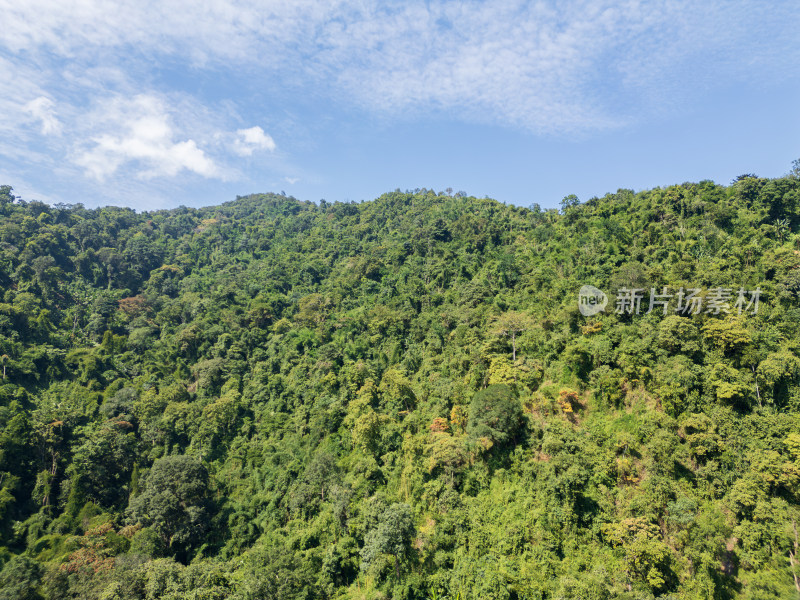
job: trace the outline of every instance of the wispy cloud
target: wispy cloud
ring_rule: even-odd
[[[756,64],[762,71],[800,59],[800,44],[794,38],[800,18],[792,2],[692,2],[688,0],[574,0],[563,2],[488,1],[384,3],[380,2],[300,1],[209,0],[199,9],[196,3],[125,2],[113,3],[91,0],[75,4],[44,0],[23,3],[0,0],[4,26],[0,32],[0,44],[15,52],[43,48],[72,59],[96,61],[100,48],[116,61],[115,51],[138,57],[173,56],[197,68],[234,63],[254,69],[257,76],[269,81],[276,73],[327,89],[331,96],[381,114],[398,115],[439,110],[465,120],[513,125],[536,132],[561,134],[614,127],[642,117],[670,103],[685,79],[703,86],[715,78],[755,76],[747,63]]]
[[[41,131],[42,135],[60,134],[61,130],[61,124],[56,116],[53,101],[44,96],[39,96],[24,105],[24,110],[36,120],[41,123]]]

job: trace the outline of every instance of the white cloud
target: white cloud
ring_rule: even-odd
[[[193,138],[175,142],[175,135],[169,114],[164,103],[158,98],[148,95],[139,95],[132,99],[116,98],[103,104],[89,120],[95,122],[95,128],[101,130],[75,155],[74,162],[85,169],[87,175],[102,181],[126,164],[136,165],[140,177],[147,178],[162,176],[174,176],[184,170],[206,177],[217,177],[221,175],[220,170],[212,159],[208,157]]]
[[[237,137],[233,145],[234,152],[241,156],[251,156],[255,150],[267,150],[272,152],[276,149],[276,145],[272,137],[264,132],[260,126],[255,126],[250,128],[236,130]]]
[[[520,0],[412,1],[401,3],[331,0],[209,0],[199,5],[188,0],[167,3],[141,0],[62,2],[58,0],[0,0],[0,44],[13,52],[43,49],[88,66],[130,64],[165,55],[193,68],[244,67],[249,76],[270,84],[276,80],[306,86],[348,105],[354,103],[370,111],[400,118],[437,110],[463,120],[504,124],[542,133],[568,133],[610,128],[651,115],[705,86],[769,76],[800,60],[800,14],[793,1],[759,2],[755,0],[694,2],[690,0],[572,0],[529,3]]]
[[[293,177],[285,177],[283,178],[285,182],[291,185],[293,185],[299,182],[300,180],[299,178]]]
[[[54,102],[45,96],[40,96],[27,103],[24,107],[24,111],[29,114],[35,119],[41,122],[41,133],[44,135],[59,134],[61,131],[61,124],[55,115]]]

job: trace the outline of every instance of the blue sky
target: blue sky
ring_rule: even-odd
[[[113,204],[149,209],[217,204],[251,192],[281,191],[304,200],[365,200],[395,189],[449,188],[524,206],[556,207],[563,196],[574,193],[582,200],[624,187],[636,190],[704,179],[725,183],[741,173],[782,176],[800,156],[800,8],[795,2],[705,1],[426,2],[193,0],[172,2],[75,0],[0,0],[0,183],[11,185],[23,199],[96,205]]]

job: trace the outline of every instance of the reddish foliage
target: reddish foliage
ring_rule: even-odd
[[[145,298],[141,295],[125,298],[119,300],[119,308],[130,317],[136,317],[143,313],[147,307]]]
[[[449,429],[449,424],[447,420],[443,418],[435,418],[432,423],[430,427],[430,431],[434,433],[439,432],[447,432]]]

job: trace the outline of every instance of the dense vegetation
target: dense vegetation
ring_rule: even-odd
[[[253,195],[216,207],[150,212],[24,202],[0,187],[0,599],[292,599],[359,598],[435,599],[800,598],[800,308],[800,168],[782,179],[743,176],[727,187],[707,181],[636,193],[626,190],[580,203],[568,196],[560,211],[508,206],[486,199],[421,190],[390,193],[364,204],[310,203],[279,195]],[[762,290],[758,310],[687,314],[670,309],[615,314],[616,289],[674,291],[681,288]],[[577,293],[587,283],[610,293],[608,310],[586,318],[578,310]]]

